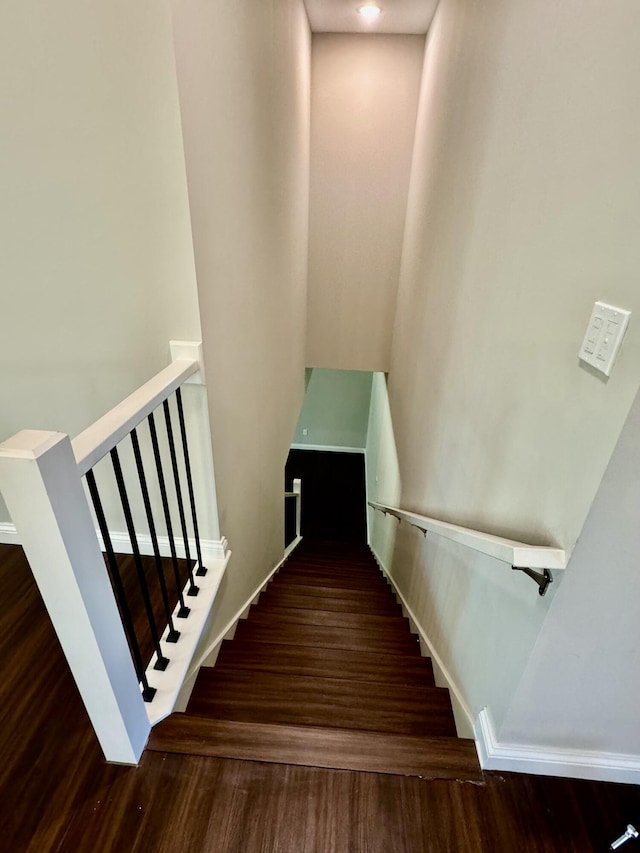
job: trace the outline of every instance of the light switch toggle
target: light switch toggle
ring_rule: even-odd
[[[629,321],[630,311],[601,302],[596,302],[594,306],[579,354],[580,359],[608,377],[612,370],[615,359],[619,350]]]

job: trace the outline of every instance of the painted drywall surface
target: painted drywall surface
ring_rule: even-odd
[[[365,448],[372,382],[372,376],[369,372],[314,369],[311,374],[304,401],[294,436],[294,445],[306,445]],[[303,434],[303,430],[307,430],[307,435]]]
[[[401,498],[401,485],[399,465],[387,390],[385,373],[377,372],[373,374],[365,453],[367,498],[392,506],[399,506]],[[397,522],[386,518],[369,507],[367,513],[368,531],[368,540],[378,557],[386,567],[392,568]]]
[[[267,0],[260,2],[209,3],[204,0],[176,0],[173,6],[177,66],[206,369],[221,530],[228,539],[233,554],[213,615],[211,633],[219,631],[281,558],[284,546],[284,466],[303,398],[308,206],[310,35],[302,3],[297,0]]]
[[[0,441],[23,428],[53,429],[75,435],[170,362],[169,339],[201,339],[169,7],[163,0],[157,4],[55,2],[4,2],[0,11],[0,49],[4,69],[0,83],[0,234]],[[0,522],[9,520],[0,508]]]
[[[640,23],[640,6],[631,0],[616,3],[603,17],[600,2],[556,4],[494,0],[487,5],[443,0],[430,31],[423,78],[389,386],[403,479],[404,504],[475,527],[487,527],[516,537],[572,549],[639,384],[640,243],[634,238],[640,225],[638,151],[640,132],[637,102],[640,57],[632,34]],[[603,299],[634,311],[619,359],[608,383],[579,365],[577,355],[594,300]]]
[[[485,705],[490,704],[494,718],[503,720],[558,583],[541,599],[531,581],[512,571],[510,566],[434,535],[424,538],[422,532],[370,508],[368,517],[370,545],[409,604],[431,647],[446,668],[445,677],[457,691],[474,718]],[[374,374],[366,453],[368,499],[395,506],[403,506],[401,477],[385,378],[383,374]]]
[[[640,705],[640,622],[637,615],[637,603],[640,599],[640,574],[638,570],[640,539],[640,395],[634,403],[577,544],[562,586],[555,599],[499,736],[499,741],[619,753],[640,756],[640,731],[638,725],[638,709]]]
[[[640,339],[633,321],[640,309],[640,246],[634,236],[640,226],[638,152],[640,125],[635,108],[640,61],[632,34],[640,23],[640,8],[633,2],[618,2],[603,15],[599,3],[490,2],[482,5],[442,0],[427,39],[389,383],[390,401],[402,486],[401,505],[407,509],[528,542],[573,547],[637,389]],[[562,592],[561,574],[543,600],[530,580],[466,550],[399,531],[392,569],[474,715],[487,704],[499,729],[554,598]],[[594,300],[605,299],[635,312],[612,378],[607,383],[578,365],[577,353]]]
[[[415,122],[424,44],[422,36],[314,34],[312,57],[312,124],[307,364],[316,367],[364,370],[388,370]]]

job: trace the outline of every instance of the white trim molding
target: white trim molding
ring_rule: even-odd
[[[224,537],[220,540],[200,540],[200,547],[204,564],[206,568],[210,562],[224,561],[228,553],[228,542]],[[133,554],[130,538],[126,532],[118,531],[110,531],[109,535],[115,552],[123,554]],[[140,553],[143,555],[154,556],[153,546],[151,536],[138,533],[136,537]],[[157,536],[160,557],[171,557],[171,551],[168,536]],[[179,558],[185,558],[186,552],[182,538],[174,538],[176,553]],[[195,562],[197,555],[195,539],[189,537],[188,542],[190,556]],[[96,530],[101,549],[104,551],[104,543],[100,532]]]
[[[0,522],[0,543],[5,544],[19,545],[20,543],[15,525],[9,522]]]
[[[185,598],[191,611],[188,620],[177,619],[180,603],[174,610],[175,623],[180,631],[180,638],[177,644],[166,643],[170,626],[166,627],[160,642],[162,654],[171,660],[165,671],[154,670],[154,665],[158,657],[154,653],[146,670],[146,674],[149,686],[158,690],[152,702],[144,704],[151,727],[155,725],[167,717],[174,711],[182,692],[183,685],[187,680],[192,661],[209,619],[212,607],[232,553],[228,550],[223,560],[207,563],[207,575],[197,577],[198,595],[192,598],[186,597],[186,592],[190,584],[185,585]]]
[[[438,653],[433,642],[417,618],[393,579],[384,563],[371,544],[368,545],[373,556],[385,577],[390,583],[398,600],[409,619],[412,627],[419,636],[422,648],[426,650],[434,665],[434,672],[439,686],[445,686],[449,689],[459,737],[474,737],[474,719],[460,689]]]
[[[188,384],[206,385],[204,365],[203,348],[202,342],[182,341],[178,341],[170,340],[170,350],[172,362],[181,361],[193,361],[198,363],[198,372],[190,376],[184,383]]]
[[[486,770],[494,770],[610,782],[640,784],[640,756],[587,750],[503,743],[497,740],[490,712],[486,707],[480,711],[475,726],[476,744],[482,768]]]
[[[191,665],[185,680],[195,679],[198,671],[208,658],[213,659],[209,665],[214,665],[215,657],[223,640],[227,638],[231,638],[240,619],[247,617],[252,604],[256,603],[259,596],[264,590],[273,577],[282,567],[292,553],[302,541],[302,537],[298,536],[286,549],[282,558],[269,573],[265,579],[258,585],[224,627],[220,630],[216,636],[199,655],[197,661]]]
[[[370,543],[370,549],[382,572],[391,584],[400,603],[432,660],[437,684],[448,687],[450,692],[459,736],[474,738],[482,770],[492,770],[622,783],[640,784],[640,756],[587,750],[504,743],[498,741],[489,708],[483,708],[475,721],[459,687],[446,667],[433,643],[395,583],[384,563]]]
[[[225,537],[219,540],[200,540],[201,551],[204,565],[225,561],[228,555],[228,543]],[[115,553],[128,554],[133,554],[130,538],[127,533],[122,531],[110,531],[109,534]],[[0,543],[21,545],[15,525],[8,523],[0,523]],[[142,555],[154,556],[153,545],[150,535],[138,534],[137,539],[139,550]],[[158,536],[157,540],[161,557],[171,557],[171,551],[168,536]],[[178,558],[185,558],[186,554],[182,538],[175,538],[175,545]],[[195,560],[196,556],[196,546],[195,539],[189,538],[188,543],[191,557]],[[104,544],[100,531],[96,528],[96,535],[101,549],[104,553]]]
[[[362,447],[340,446],[295,443],[290,446],[291,451],[292,450],[326,451],[331,452],[350,453],[365,454],[366,449]]]

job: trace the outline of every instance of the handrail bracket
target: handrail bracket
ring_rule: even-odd
[[[512,566],[512,570],[517,571],[521,571],[537,583],[539,589],[538,591],[540,596],[544,596],[548,587],[553,581],[553,577],[549,569],[544,569],[542,572],[538,572],[530,568],[522,567]]]

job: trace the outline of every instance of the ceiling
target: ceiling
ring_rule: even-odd
[[[376,20],[369,22],[361,18],[356,11],[358,6],[366,4],[372,0],[304,0],[312,32],[425,34],[433,16],[438,0],[375,0],[383,11]]]

